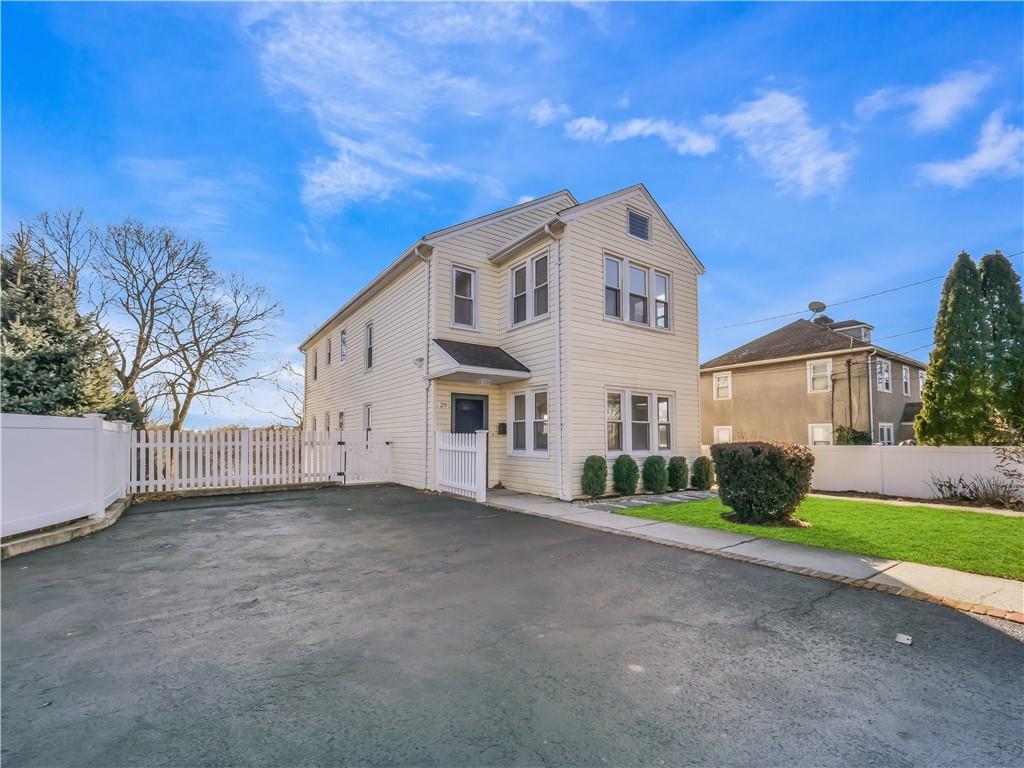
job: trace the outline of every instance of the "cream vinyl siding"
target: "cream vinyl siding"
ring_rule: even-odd
[[[673,448],[664,455],[681,455],[690,460],[699,455],[698,407],[697,273],[692,261],[641,192],[569,222],[562,246],[568,286],[565,331],[568,348],[563,354],[565,409],[570,438],[565,460],[567,487],[575,497],[583,493],[580,486],[583,462],[589,454],[606,455],[605,396],[608,390],[667,394],[673,398]],[[670,330],[654,329],[604,317],[604,255],[627,257],[632,262],[653,268],[670,276]],[[650,216],[651,238],[648,243],[627,234],[627,208]]]
[[[411,266],[366,304],[324,329],[306,350],[306,377],[305,418],[308,428],[312,428],[312,418],[316,415],[318,428],[323,429],[324,412],[329,412],[336,421],[338,410],[346,413],[346,431],[364,431],[365,405],[372,404],[373,431],[391,437],[393,478],[396,482],[418,488],[424,487],[425,418],[424,413],[425,399],[422,369],[416,367],[413,360],[424,355],[426,328],[427,265],[420,262]],[[330,366],[325,365],[327,338],[331,339],[336,352],[342,327],[347,329],[348,357],[343,361],[334,353]],[[374,332],[374,365],[369,371],[365,367],[365,326],[372,321]],[[319,350],[319,377],[312,381],[313,349]]]

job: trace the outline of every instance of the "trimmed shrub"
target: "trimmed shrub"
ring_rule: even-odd
[[[707,490],[711,487],[714,477],[711,461],[706,456],[700,456],[694,460],[692,469],[691,482],[692,487],[701,490]]]
[[[613,487],[615,491],[623,495],[632,495],[636,493],[637,485],[639,477],[639,469],[635,460],[631,456],[623,454],[619,456],[615,461],[612,468],[613,480]]]
[[[668,487],[673,491],[678,491],[687,487],[689,477],[687,464],[685,458],[676,456],[669,460],[667,469]]]
[[[665,460],[662,456],[653,455],[646,458],[643,464],[642,475],[644,487],[648,492],[658,494],[663,493],[667,490],[668,484],[668,474]]]
[[[809,490],[815,457],[808,447],[787,443],[754,442],[714,444],[711,449],[722,502],[732,508],[740,521],[757,523],[784,519],[790,517]]]
[[[603,456],[591,455],[586,458],[583,468],[582,483],[582,490],[584,495],[593,498],[597,497],[605,493],[607,484],[607,462]]]

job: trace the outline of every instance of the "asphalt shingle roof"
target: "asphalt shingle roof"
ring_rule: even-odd
[[[460,365],[530,373],[529,369],[524,365],[499,347],[436,338],[432,340]]]
[[[804,319],[799,319],[791,323],[721,355],[704,363],[701,368],[709,368],[782,358],[800,355],[842,351],[861,348],[872,348],[871,344],[850,337]]]

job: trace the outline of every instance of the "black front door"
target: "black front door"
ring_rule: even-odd
[[[487,418],[487,395],[478,395],[452,394],[452,421],[451,432],[456,433],[468,433],[488,429]]]

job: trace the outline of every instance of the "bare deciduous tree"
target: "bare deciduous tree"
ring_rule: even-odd
[[[279,367],[275,375],[268,380],[280,398],[280,402],[277,407],[267,409],[258,407],[250,403],[247,404],[250,409],[273,417],[283,425],[301,428],[304,420],[304,372],[292,362],[286,362]]]

